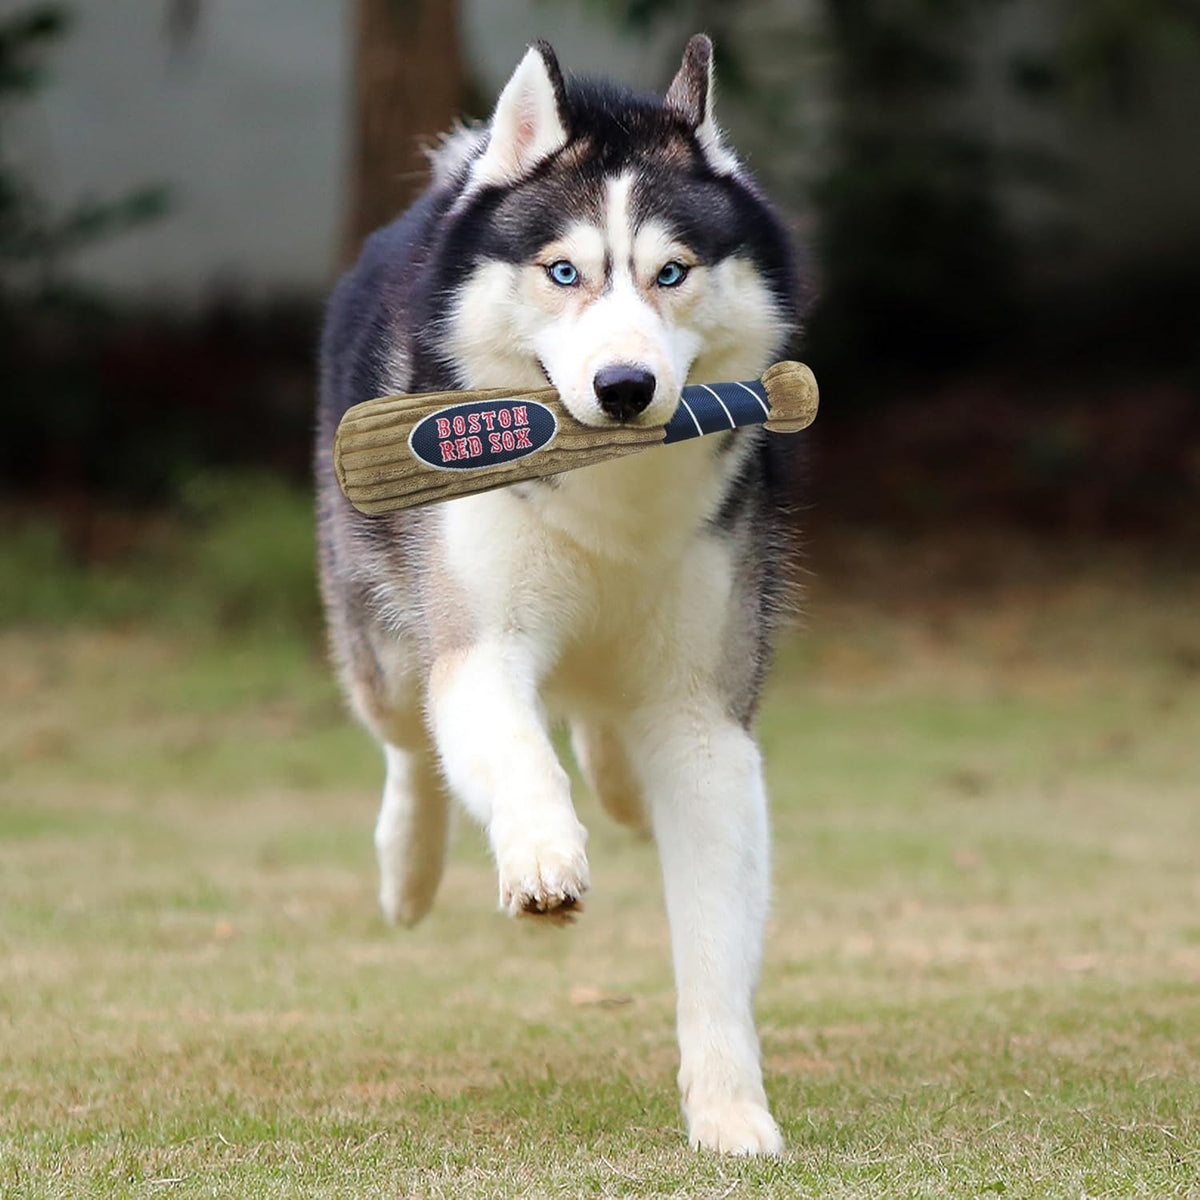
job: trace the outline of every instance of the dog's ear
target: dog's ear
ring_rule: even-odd
[[[713,115],[714,86],[713,73],[713,44],[705,34],[694,34],[685,47],[682,63],[665,96],[665,103],[693,133],[710,168],[717,173],[734,174],[738,167],[736,159],[722,144]]]
[[[693,130],[697,130],[703,123],[712,121],[713,73],[713,49],[711,40],[705,34],[696,34],[690,38],[685,48],[681,66],[665,96],[665,103]]]
[[[568,139],[564,82],[554,51],[546,41],[539,40],[532,43],[500,95],[489,126],[486,149],[473,166],[470,183],[474,186],[497,186],[513,182],[529,174],[538,164],[564,146]]]

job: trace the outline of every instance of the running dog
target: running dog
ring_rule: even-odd
[[[354,711],[383,746],[387,775],[375,834],[385,915],[411,925],[429,910],[443,870],[449,815],[442,781],[486,831],[498,871],[500,908],[546,921],[571,917],[590,886],[585,834],[548,733],[548,719],[566,719],[582,774],[616,820],[653,831],[661,859],[674,962],[682,1103],[692,1145],[741,1154],[778,1153],[783,1143],[763,1090],[753,1007],[770,888],[767,802],[752,724],[786,590],[787,528],[774,440],[759,429],[733,431],[406,513],[366,518],[341,497],[331,466],[332,437],[347,407],[382,394],[460,388],[556,388],[569,411],[587,425],[665,423],[685,383],[753,378],[783,350],[800,317],[798,277],[786,232],[721,136],[713,116],[712,44],[700,34],[689,40],[679,72],[663,99],[563,75],[549,45],[533,43],[503,90],[487,127],[453,131],[432,155],[432,185],[405,215],[372,236],[331,299],[324,333],[318,452],[320,572],[334,658]]]

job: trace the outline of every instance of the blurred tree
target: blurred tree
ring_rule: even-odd
[[[63,276],[62,263],[73,251],[162,215],[168,207],[168,190],[160,185],[139,187],[115,199],[81,201],[64,213],[54,215],[39,194],[4,157],[4,128],[0,123],[0,309],[17,303],[44,302],[68,293],[79,299],[78,289]],[[43,83],[42,56],[70,27],[69,11],[59,4],[37,4],[0,20],[0,116],[12,101],[32,94]]]
[[[103,297],[79,283],[69,270],[73,253],[157,217],[168,208],[168,191],[162,186],[139,187],[113,199],[80,201],[64,212],[56,212],[7,152],[13,110],[45,83],[45,59],[70,29],[71,9],[59,3],[31,3],[0,17],[0,397],[5,405],[5,436],[0,439],[0,480],[27,486],[34,481],[52,488],[76,487],[92,468],[106,469],[111,461],[117,473],[128,464],[124,447],[114,447],[112,433],[119,423],[118,405],[97,386],[94,354],[101,330],[114,316]]]
[[[0,309],[32,300],[45,300],[68,286],[60,270],[66,256],[84,246],[160,215],[167,206],[167,191],[161,186],[141,187],[113,200],[80,202],[65,213],[54,214],[32,186],[5,157],[4,125],[0,120]],[[29,4],[17,12],[0,18],[0,118],[10,112],[12,102],[30,96],[44,82],[43,57],[70,28],[70,10],[58,3]]]
[[[1015,0],[791,0],[797,28],[813,15],[824,34],[771,47],[758,39],[759,54],[808,54],[808,67],[831,75],[832,114],[800,114],[799,122],[830,122],[821,134],[829,151],[806,195],[779,196],[792,211],[813,207],[820,296],[807,329],[805,353],[844,399],[883,400],[890,389],[879,384],[917,370],[942,370],[1010,351],[1035,299],[1022,273],[1029,233],[1051,232],[1013,227],[1007,200],[1013,185],[1055,195],[1075,182],[1067,140],[1052,148],[1006,143],[989,121],[998,89],[1023,102],[1124,112],[1135,110],[1163,60],[1195,54],[1200,46],[1199,0],[1059,0],[1048,21],[1026,0],[1027,23],[1047,43],[1039,49],[1001,49],[1021,23],[1005,13]],[[796,93],[764,88],[765,63],[741,63],[741,47],[764,14],[741,0],[591,0],[627,29],[641,31],[667,18],[718,31],[722,79],[761,128],[782,127],[777,107],[797,104]],[[1054,233],[1068,233],[1065,211]]]
[[[164,28],[166,39],[172,55],[177,58],[183,57],[188,51],[197,37],[200,29],[203,15],[202,0],[167,0]]]
[[[834,104],[826,166],[807,197],[780,197],[791,210],[816,207],[820,298],[808,324],[806,354],[843,393],[856,381],[894,369],[958,359],[981,350],[1012,323],[1015,310],[1014,253],[997,197],[998,154],[978,127],[968,103],[982,16],[1005,0],[815,0],[804,7],[824,33],[806,43],[810,58],[832,74]],[[600,0],[625,27],[642,30],[664,16],[688,14],[690,25],[719,31],[721,80],[762,126],[780,125],[776,108],[790,98],[756,85],[757,71],[741,61],[739,43],[754,19],[748,6],[734,0]],[[790,42],[787,53],[804,52],[804,37]]]
[[[355,0],[355,95],[350,202],[343,245],[345,259],[353,259],[366,235],[397,216],[425,186],[429,176],[421,148],[448,129],[461,112],[465,91],[455,0]]]
[[[999,150],[980,129],[968,101],[973,79],[971,56],[978,44],[982,16],[1004,0],[823,0],[834,53],[836,160],[816,191],[825,286],[809,330],[816,358],[846,386],[897,369],[954,365],[995,346],[1012,328],[1016,312],[1016,249],[999,207]]]
[[[1034,83],[1051,84],[1086,104],[1102,103],[1118,110],[1130,111],[1142,99],[1157,64],[1173,57],[1195,57],[1200,50],[1200,4],[1195,0],[1068,0],[1063,13],[1064,36],[1058,53],[1033,65],[1042,68]]]

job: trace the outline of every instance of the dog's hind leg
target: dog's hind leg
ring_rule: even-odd
[[[410,926],[419,921],[430,909],[442,876],[449,830],[449,804],[431,751],[410,751],[385,743],[386,774],[382,802],[375,827],[374,838],[380,874],[380,905],[388,921]]]
[[[630,764],[628,753],[617,732],[611,725],[578,718],[571,723],[571,741],[576,760],[590,788],[604,809],[616,821],[644,833],[649,832],[640,784]]]
[[[380,878],[379,899],[387,921],[412,926],[429,911],[442,876],[449,829],[449,806],[422,716],[416,673],[416,657],[410,645],[397,639],[361,630],[347,620],[333,625],[342,635],[334,640],[341,657],[341,673],[354,711],[383,748],[387,773],[374,835]]]

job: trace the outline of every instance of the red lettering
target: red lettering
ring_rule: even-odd
[[[465,437],[460,437],[455,440],[454,445],[457,458],[464,459],[469,457],[469,439]]]
[[[518,405],[513,408],[512,413],[512,417],[514,425],[528,425],[527,409],[527,405]]]
[[[495,410],[486,410],[480,414],[489,431],[494,428]]]
[[[528,426],[514,431],[517,449],[534,449],[530,440]]]
[[[438,443],[443,462],[455,461],[457,457],[453,441],[442,441]]]
[[[478,434],[481,429],[480,417],[478,413],[469,413],[467,419],[468,423],[467,432],[471,434]]]
[[[515,447],[515,437],[511,431],[505,430],[502,435],[503,446],[505,451],[512,451]]]
[[[455,415],[452,420],[453,428],[453,432],[456,437],[461,438],[466,432],[466,422],[462,415]]]
[[[489,445],[491,453],[498,454],[502,451],[501,435],[494,432],[489,434]]]
[[[482,455],[483,449],[481,439],[477,436],[470,436],[466,439],[468,444],[470,457],[476,457]]]
[[[506,428],[512,423],[512,415],[510,410],[506,408],[500,408],[497,414],[500,425]]]
[[[451,430],[450,423],[446,418],[437,417],[436,424],[437,438],[444,439],[451,437]]]

